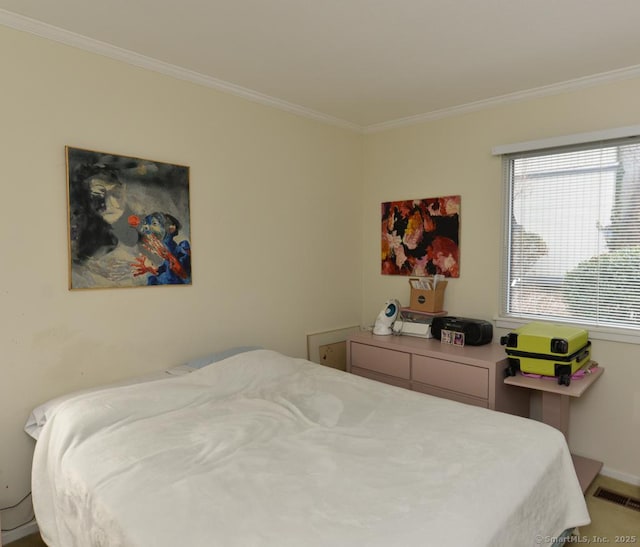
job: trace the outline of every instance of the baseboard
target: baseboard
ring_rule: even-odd
[[[35,533],[39,531],[37,523],[35,519],[15,529],[10,531],[2,532],[2,545],[4,546],[9,544],[14,541]]]
[[[600,474],[635,486],[640,486],[640,477],[618,471],[604,466],[601,470]]]

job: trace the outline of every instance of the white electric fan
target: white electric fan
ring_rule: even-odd
[[[378,335],[388,335],[392,334],[392,326],[399,314],[400,308],[399,300],[394,299],[385,301],[385,306],[378,315],[373,328],[373,334]]]

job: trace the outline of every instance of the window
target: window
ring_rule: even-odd
[[[504,174],[507,191],[507,209],[505,257],[502,291],[503,299],[502,316],[508,318],[536,319],[569,322],[589,326],[635,329],[640,335],[640,136],[606,141],[514,153],[504,155]]]

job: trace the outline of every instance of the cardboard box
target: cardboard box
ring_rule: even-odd
[[[442,311],[444,308],[444,295],[447,284],[447,281],[442,281],[437,284],[435,289],[431,290],[417,289],[413,287],[411,283],[415,279],[408,279],[411,287],[410,304],[409,308],[413,310],[433,313]]]

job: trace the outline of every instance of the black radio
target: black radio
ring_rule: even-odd
[[[434,317],[431,324],[431,330],[433,337],[439,340],[441,339],[441,331],[444,330],[463,333],[465,345],[481,345],[491,343],[493,335],[493,327],[491,323],[484,320],[450,316],[442,316],[438,317]]]

